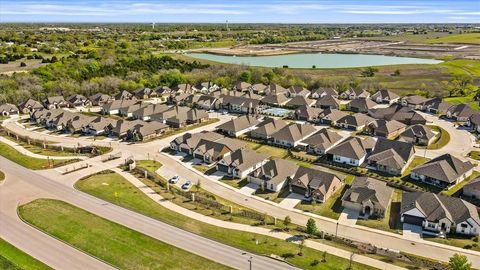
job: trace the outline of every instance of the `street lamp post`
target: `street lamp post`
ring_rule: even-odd
[[[249,259],[248,258],[249,266],[249,270],[253,270],[252,269],[253,256],[251,255],[249,255]],[[245,251],[244,253],[241,254],[243,255],[248,255]]]
[[[338,221],[336,224],[335,237],[337,237],[338,233],[338,229],[339,223]]]

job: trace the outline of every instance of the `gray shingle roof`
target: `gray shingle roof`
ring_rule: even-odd
[[[341,200],[361,204],[365,202],[370,201],[377,207],[381,209],[386,210],[388,206],[393,189],[387,186],[385,182],[366,177],[356,177],[352,183],[351,187],[346,190]]]
[[[474,165],[468,161],[464,162],[457,158],[449,154],[445,154],[443,155],[431,160],[424,164],[412,169],[412,172],[445,182],[450,183],[454,182],[459,176],[474,168]]]

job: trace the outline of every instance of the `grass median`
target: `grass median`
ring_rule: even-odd
[[[284,257],[288,262],[298,267],[305,269],[346,269],[349,264],[349,260],[328,254],[326,262],[319,263],[318,265],[312,265],[313,262],[322,258],[322,252],[309,248],[303,248],[303,256],[298,256],[299,248],[298,244],[293,243],[262,235],[218,227],[195,220],[165,208],[154,201],[144,194],[122,177],[118,177],[110,179],[91,177],[77,182],[76,187],[80,190],[102,199],[172,225],[211,239],[246,251],[258,254],[269,255],[273,254]],[[353,263],[353,269],[374,269],[371,267],[356,263]]]
[[[36,170],[52,168],[63,166],[72,163],[79,161],[79,159],[55,160],[49,159],[51,160],[45,159],[35,158],[22,154],[12,147],[4,143],[0,142],[0,155],[20,165],[29,169]]]
[[[120,269],[230,269],[230,268],[163,242],[98,216],[62,201],[47,199],[40,199],[19,207],[19,215],[27,222],[41,230],[60,239],[85,252],[103,260]]]
[[[23,269],[28,270],[46,270],[53,269],[39,261],[22,251],[17,248],[4,240],[0,238],[0,269],[9,270],[19,270]]]

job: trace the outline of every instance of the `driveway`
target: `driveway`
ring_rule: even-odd
[[[294,207],[304,199],[304,196],[299,194],[295,193],[292,192],[279,203],[279,205],[285,208],[290,209],[294,209]]]
[[[248,195],[252,194],[260,187],[256,184],[252,183],[248,183],[248,184],[241,188],[240,188],[239,192],[243,194]]]
[[[338,220],[338,221],[340,224],[352,226],[355,225],[358,219],[359,215],[359,211],[355,210],[348,209],[344,208]]]
[[[403,224],[403,238],[413,240],[417,240],[422,239],[422,232],[423,230],[421,226],[409,224]]]
[[[218,181],[222,179],[226,174],[226,173],[221,171],[217,171],[209,175],[209,178],[211,178]]]

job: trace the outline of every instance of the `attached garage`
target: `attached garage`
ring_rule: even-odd
[[[405,215],[405,214],[401,217],[403,217],[403,223],[406,223],[416,225],[422,226],[423,224],[424,219],[423,217],[419,217],[410,215]]]
[[[217,170],[223,172],[228,173],[228,166],[221,164],[218,163],[217,166]]]

